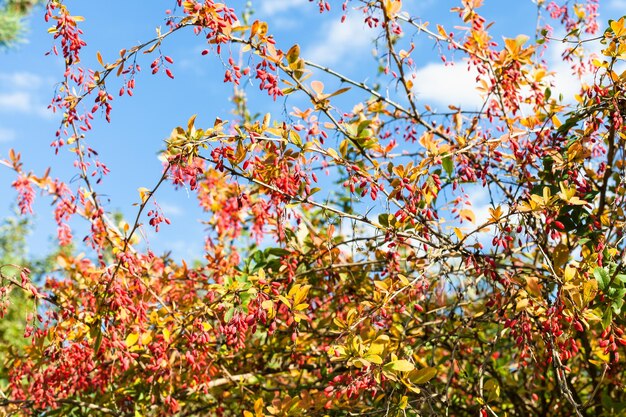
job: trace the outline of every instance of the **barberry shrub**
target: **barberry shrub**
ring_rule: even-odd
[[[64,182],[52,172],[26,167],[18,153],[11,151],[1,163],[14,172],[18,208],[27,217],[40,193],[51,202],[61,247],[77,243],[82,252],[61,251],[43,284],[31,281],[27,267],[2,276],[1,298],[6,303],[10,291],[23,291],[39,304],[25,328],[28,346],[6,355],[0,405],[8,415],[221,416],[379,415],[438,416],[618,415],[624,411],[624,302],[626,277],[624,227],[625,164],[624,75],[618,65],[626,56],[626,30],[623,17],[598,27],[598,1],[535,1],[538,22],[531,35],[497,40],[482,12],[482,0],[460,0],[446,28],[411,15],[400,0],[347,1],[337,7],[323,0],[303,5],[338,20],[358,18],[377,35],[369,76],[354,78],[308,59],[297,44],[278,45],[271,26],[247,11],[211,1],[175,1],[158,36],[109,57],[89,49],[70,1],[49,0],[45,12],[54,44],[52,52],[61,56],[66,66],[50,106],[62,120],[51,153],[71,153],[79,181]],[[198,127],[194,114],[180,115],[188,122],[174,128],[162,147],[163,170],[152,187],[139,189],[135,215],[130,222],[114,222],[98,192],[109,171],[90,142],[93,119],[114,120],[114,101],[131,99],[136,84],[148,77],[176,78],[176,63],[166,52],[174,33],[200,45],[201,54],[224,64],[224,83],[232,84],[233,118]],[[191,263],[154,253],[140,244],[140,229],[174,227],[157,204],[161,187],[186,188],[208,217],[202,261]],[[468,69],[482,98],[482,106],[471,110],[451,103],[443,112],[420,98],[417,75],[423,63],[415,43],[431,43],[444,62]],[[559,44],[579,87],[573,96],[555,94],[555,76],[545,52]],[[286,112],[256,117],[246,98],[258,86],[257,94],[285,102]],[[84,68],[80,57],[88,53],[97,57],[97,68]],[[70,227],[77,222],[88,225],[86,237]]]

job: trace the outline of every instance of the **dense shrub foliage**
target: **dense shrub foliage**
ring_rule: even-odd
[[[38,304],[25,319],[25,344],[3,351],[1,406],[8,415],[219,416],[383,415],[414,416],[571,416],[621,415],[626,403],[622,383],[624,375],[625,217],[625,76],[617,69],[626,56],[626,30],[623,17],[598,26],[598,1],[536,1],[538,25],[530,34],[499,40],[481,13],[482,0],[463,0],[450,12],[455,23],[445,27],[410,15],[400,0],[350,1],[336,5],[320,0],[303,6],[341,19],[357,17],[378,34],[375,46],[369,77],[356,79],[307,59],[296,44],[278,45],[272,27],[246,11],[210,0],[173,2],[158,36],[137,46],[120,45],[119,55],[109,57],[88,49],[70,1],[50,0],[44,13],[54,42],[53,52],[63,57],[66,67],[51,105],[61,121],[51,152],[72,154],[79,181],[64,182],[43,167],[27,167],[13,151],[1,163],[13,171],[18,208],[28,217],[35,197],[50,201],[63,250],[49,262],[44,281],[33,280],[27,265],[10,262],[2,270],[2,311],[10,311],[11,294],[22,292]],[[167,54],[169,40],[176,35],[203,46],[201,54],[224,63],[223,82],[233,84],[233,118],[199,127],[193,114],[180,115],[189,122],[174,128],[162,147],[163,171],[151,187],[138,190],[136,217],[120,221],[105,209],[99,191],[109,172],[90,140],[93,118],[115,119],[115,102],[132,99],[133,89],[147,77],[176,78],[176,63]],[[165,228],[170,222],[158,205],[159,190],[169,184],[193,194],[204,211],[207,227],[203,259],[180,261],[144,249],[139,238],[141,228]],[[442,58],[473,73],[484,104],[477,110],[452,105],[442,111],[422,101],[415,87],[417,69],[426,63],[414,49],[414,42],[429,42]],[[565,48],[562,58],[579,77],[579,93],[571,97],[553,93],[554,75],[544,52],[558,44]],[[285,101],[287,112],[256,116],[245,95],[253,93]],[[87,237],[72,230],[69,221],[88,224]],[[98,68],[83,67],[82,55],[97,56]],[[478,208],[476,195],[489,196]]]

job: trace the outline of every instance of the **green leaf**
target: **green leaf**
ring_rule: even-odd
[[[94,346],[93,351],[94,349],[94,354],[97,355],[102,343],[103,335],[102,329],[98,320],[95,325],[91,328],[91,335],[95,340]]]
[[[607,272],[607,271],[600,267],[596,267],[594,270],[594,276],[597,281],[598,281],[598,285],[601,290],[605,290],[608,286],[610,282],[610,278]]]
[[[452,176],[454,169],[454,167],[452,159],[450,155],[446,155],[446,156],[442,158],[442,166],[450,178]]]
[[[263,262],[265,259],[263,251],[259,250],[256,251],[256,252],[252,254],[252,259],[255,263],[259,264]]]
[[[230,307],[225,313],[223,318],[226,323],[230,322],[230,321],[233,317],[235,312],[235,308],[234,307]]]
[[[410,373],[408,377],[411,382],[415,384],[422,384],[426,383],[436,376],[437,372],[437,369],[433,367],[429,367],[417,370]]]
[[[582,117],[581,115],[575,114],[569,118],[558,128],[558,132],[561,133],[566,133],[570,131],[576,124],[578,124]]]
[[[289,133],[292,143],[299,147],[302,147],[302,141],[299,134],[294,130],[290,130]]]
[[[360,136],[363,131],[367,128],[368,128],[371,123],[371,120],[368,119],[361,122],[359,124],[357,128],[357,135]]]
[[[380,225],[384,227],[388,227],[389,225],[389,215],[385,213],[378,215],[378,221]]]
[[[270,248],[266,249],[264,253],[267,255],[273,255],[279,257],[285,256],[290,254],[291,253],[287,250],[282,248],[278,248],[274,247],[275,248]]]
[[[602,325],[603,329],[605,329],[609,327],[611,325],[612,321],[612,310],[609,308],[607,308],[604,313],[602,317]]]

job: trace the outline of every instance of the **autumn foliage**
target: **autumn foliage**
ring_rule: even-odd
[[[2,157],[3,168],[13,170],[17,204],[23,216],[30,216],[35,197],[49,200],[58,228],[58,245],[83,249],[60,252],[44,283],[32,280],[28,268],[13,264],[14,274],[2,270],[1,311],[9,311],[12,292],[23,291],[38,302],[26,325],[27,346],[2,352],[6,373],[1,391],[0,410],[7,415],[218,416],[386,415],[403,416],[620,416],[626,406],[623,382],[626,362],[623,307],[626,288],[625,193],[625,76],[617,70],[626,57],[625,18],[598,23],[598,1],[537,1],[538,25],[531,34],[497,40],[481,12],[482,0],[461,0],[450,16],[458,22],[447,27],[409,15],[400,0],[354,1],[336,5],[320,0],[304,6],[338,20],[355,15],[379,34],[369,79],[354,79],[306,59],[298,45],[278,45],[269,25],[223,3],[175,0],[157,37],[137,46],[120,45],[119,56],[104,56],[84,43],[80,17],[72,14],[70,1],[49,0],[44,16],[51,26],[51,52],[64,58],[65,71],[51,105],[60,120],[50,153],[72,153],[80,181],[64,182],[44,168],[26,166],[16,151]],[[233,118],[200,127],[192,113],[161,143],[163,170],[151,186],[138,190],[135,218],[118,221],[102,204],[99,189],[109,170],[89,138],[94,118],[115,119],[115,102],[132,99],[134,87],[147,77],[176,78],[176,62],[167,55],[168,40],[177,35],[203,46],[204,59],[222,59],[224,81],[233,85]],[[181,261],[143,248],[140,229],[171,227],[158,202],[160,189],[169,185],[192,193],[208,218],[203,259]],[[473,72],[485,104],[477,110],[451,106],[442,111],[422,101],[414,86],[416,69],[422,64],[412,41],[430,42],[443,60]],[[579,78],[579,92],[571,97],[554,94],[553,74],[543,53],[553,44],[565,45],[562,59]],[[289,113],[254,116],[245,96],[254,93],[285,101]],[[482,214],[471,197],[480,191],[490,196]],[[86,53],[97,56],[98,68],[85,68],[80,60]],[[87,236],[76,233],[69,225],[79,219],[90,228]],[[288,104],[296,97],[309,103],[304,109]]]

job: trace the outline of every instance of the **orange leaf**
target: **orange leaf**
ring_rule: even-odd
[[[468,209],[461,209],[459,213],[460,217],[473,223],[475,223],[475,215],[472,210]]]

